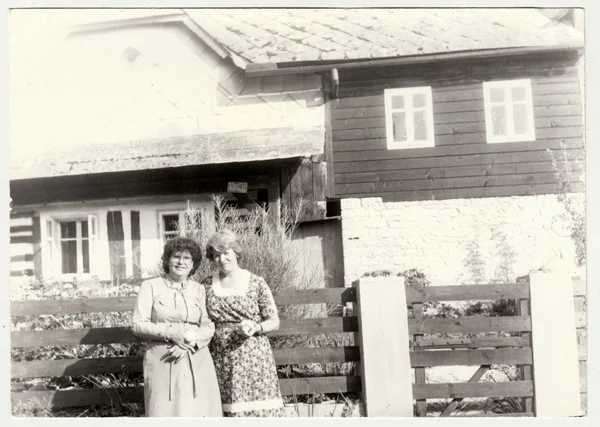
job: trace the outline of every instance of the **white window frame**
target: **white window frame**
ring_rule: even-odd
[[[516,79],[514,80],[509,80],[486,82],[483,83],[485,117],[486,123],[486,139],[488,143],[502,143],[536,141],[532,91],[530,79]],[[525,105],[529,127],[526,133],[522,134],[516,134],[514,130],[513,109],[515,102],[512,101],[511,89],[517,87],[524,87],[525,91],[525,101],[517,101]],[[492,105],[504,104],[506,108],[507,131],[507,135],[494,135],[493,130]],[[504,92],[504,102],[491,102],[491,89],[502,89]]]
[[[159,239],[162,247],[166,242],[164,238],[166,232],[167,233],[164,229],[164,222],[163,217],[167,215],[178,215],[179,227],[179,233],[176,235],[182,235],[185,231],[185,210],[167,210],[163,211],[158,211],[158,219]]]
[[[42,261],[43,277],[70,278],[74,276],[86,278],[98,273],[96,264],[98,233],[98,216],[93,214],[78,214],[68,215],[61,214],[57,215],[41,215],[40,220],[43,228],[42,230],[43,242]],[[64,240],[61,236],[60,225],[63,222],[77,222],[76,240],[77,244],[77,272],[73,273],[62,273],[62,258],[61,241]],[[83,273],[83,259],[82,244],[81,221],[88,221],[88,232],[89,272]]]
[[[404,88],[385,89],[384,94],[386,129],[387,149],[404,149],[430,147],[435,147],[435,140],[433,116],[433,111],[432,90],[431,86],[424,86],[420,87]],[[393,112],[404,111],[406,119],[406,126],[408,139],[404,142],[394,141],[393,128]],[[414,140],[414,111],[425,110],[426,113],[428,140]],[[412,104],[412,94],[424,94],[426,103],[425,107],[414,108]],[[392,98],[395,96],[404,96],[404,109],[392,109]]]

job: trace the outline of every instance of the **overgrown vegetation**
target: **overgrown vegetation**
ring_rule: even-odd
[[[587,254],[586,229],[586,216],[585,201],[582,197],[577,197],[573,191],[572,177],[576,167],[581,168],[581,162],[577,161],[569,161],[566,145],[561,141],[562,161],[558,162],[552,150],[547,150],[550,156],[554,173],[559,185],[559,193],[556,195],[558,200],[564,208],[565,212],[562,217],[567,223],[570,236],[575,246],[576,258],[577,266],[582,266],[586,264]]]

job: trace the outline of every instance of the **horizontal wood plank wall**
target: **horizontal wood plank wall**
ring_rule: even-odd
[[[31,212],[20,214],[11,214],[9,220],[10,246],[10,277],[18,277],[38,275],[41,273],[40,250],[40,218],[34,216]]]
[[[396,67],[340,72],[341,85],[338,99],[331,102],[335,197],[382,197],[384,201],[399,201],[540,194],[559,192],[547,149],[551,150],[559,162],[564,161],[561,142],[566,146],[567,159],[575,168],[570,178],[573,183],[573,191],[584,191],[582,182],[584,153],[583,138],[584,134],[580,88],[576,66],[576,53],[532,56],[518,60],[465,61],[421,67]],[[536,141],[495,144],[487,144],[482,83],[487,81],[531,78],[536,134]],[[433,96],[435,147],[400,150],[386,150],[384,89],[431,85]]]

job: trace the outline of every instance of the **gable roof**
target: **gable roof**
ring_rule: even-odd
[[[583,46],[583,34],[571,27],[554,21],[533,8],[471,9],[427,9],[184,9],[185,13],[225,48],[249,63],[289,63],[397,57],[474,50],[523,47],[540,47],[562,45]]]

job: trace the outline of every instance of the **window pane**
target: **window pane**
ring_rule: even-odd
[[[427,123],[425,111],[415,111],[414,114],[414,131],[415,133],[414,137],[415,141],[424,140],[428,140],[427,129]]]
[[[490,101],[493,102],[503,102],[504,100],[504,90],[500,88],[491,88],[490,91]]]
[[[525,88],[524,86],[521,86],[517,87],[513,87],[511,92],[513,101],[524,101],[525,99]]]
[[[413,107],[417,108],[418,107],[425,107],[426,103],[426,99],[425,94],[413,94],[413,99],[412,97],[413,103]]]
[[[61,231],[61,238],[63,239],[72,238],[76,238],[76,224],[75,220],[70,222],[62,222],[60,223]]]
[[[404,103],[404,97],[401,95],[394,95],[396,96],[392,96],[391,101],[392,99],[392,109],[403,109],[405,108]]]
[[[89,247],[89,241],[87,240],[83,240],[82,243],[83,268],[83,273],[89,273],[90,271]]]
[[[163,215],[163,230],[166,232],[175,232],[179,229],[178,228],[179,215],[175,214],[170,214],[172,215]]]
[[[62,273],[66,274],[69,273],[77,273],[77,250],[76,252],[77,245],[76,241],[72,240],[67,241],[61,241],[62,267]]]
[[[528,129],[528,121],[527,112],[525,104],[513,104],[513,110],[514,130],[516,134],[523,134],[527,133]]]
[[[504,105],[498,105],[492,107],[492,127],[494,135],[507,135],[506,118],[506,109]]]
[[[407,139],[406,120],[406,116],[404,112],[399,113],[393,113],[392,118],[393,116],[393,140],[397,142],[406,141]]]
[[[87,239],[89,234],[88,233],[88,221],[82,221],[81,224],[82,233],[82,237],[83,239]]]

